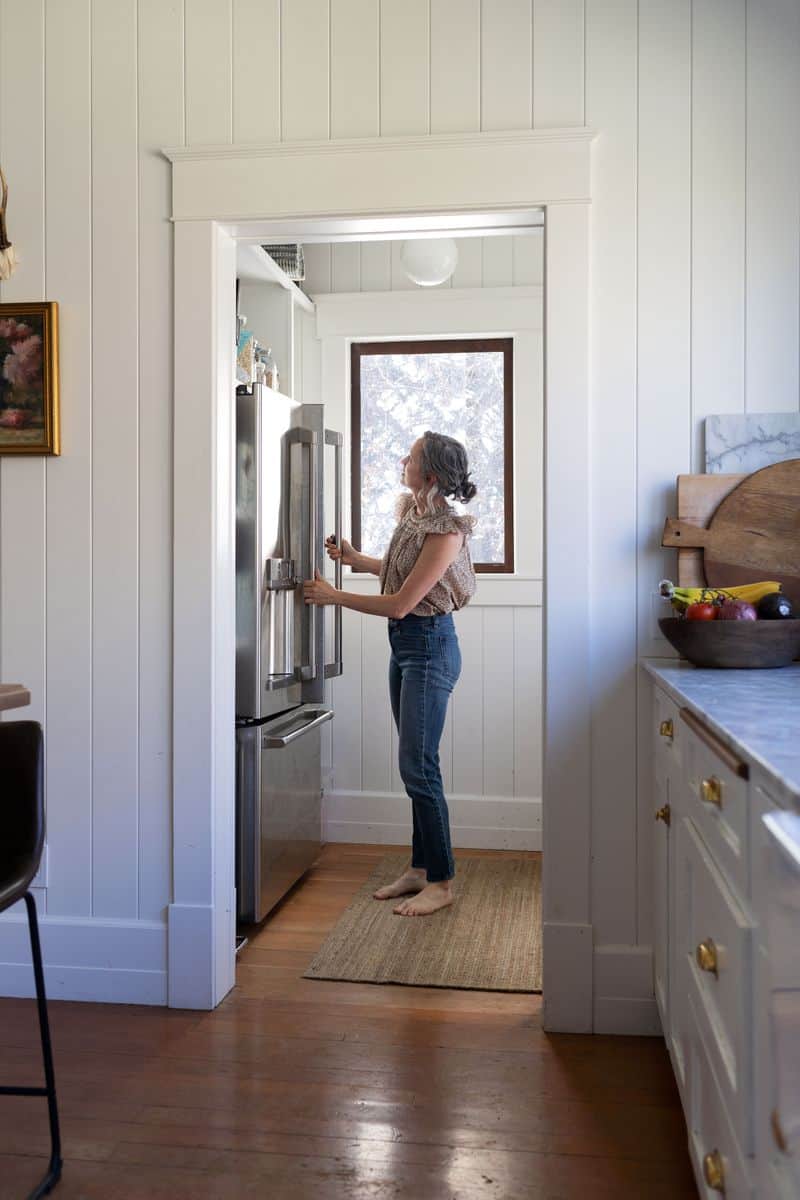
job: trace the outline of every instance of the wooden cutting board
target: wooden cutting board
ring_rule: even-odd
[[[679,506],[679,520],[667,518],[661,545],[680,548],[680,550],[702,548],[705,580],[709,586],[731,586],[766,579],[778,579],[793,603],[800,605],[800,458],[772,465],[745,477],[724,496],[713,513],[706,529],[680,518],[684,515]],[[722,490],[724,476],[710,477],[720,480]]]
[[[678,519],[706,528],[721,501],[740,483],[747,478],[747,474],[687,474],[676,477],[676,507]],[[682,587],[701,587],[707,583],[703,568],[703,549],[682,547],[677,551],[677,584]]]

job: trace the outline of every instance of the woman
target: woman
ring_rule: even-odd
[[[412,493],[399,497],[398,523],[383,560],[357,553],[346,540],[339,549],[329,538],[326,547],[331,558],[381,577],[381,596],[366,596],[335,589],[316,572],[315,580],[304,583],[305,602],[319,605],[336,604],[367,614],[388,618],[390,648],[389,686],[393,714],[399,736],[399,770],[413,807],[412,864],[397,881],[373,893],[378,900],[407,896],[392,911],[407,916],[428,915],[452,903],[451,881],[454,873],[447,806],[443,790],[438,751],[450,695],[461,671],[461,657],[452,614],[469,602],[475,590],[475,576],[468,544],[475,519],[457,514],[445,497],[468,502],[478,491],[469,478],[467,455],[462,445],[454,439],[428,431],[413,444],[403,463],[402,481]]]

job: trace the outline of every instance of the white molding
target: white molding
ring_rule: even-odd
[[[448,793],[447,797],[453,846],[478,849],[541,850],[542,803],[539,797],[526,798]],[[385,792],[363,792],[329,789],[323,797],[323,840],[331,842],[400,845],[410,844],[411,832],[410,800],[405,793]],[[381,819],[375,820],[376,813],[380,813]]]
[[[592,925],[585,923],[547,920],[545,911],[542,933],[543,961],[543,1002],[542,1025],[546,1032],[592,1033],[593,1029]],[[547,874],[552,872],[552,864],[548,867],[547,843],[545,838],[543,861],[543,875],[545,882],[543,894],[543,910],[547,902],[546,887]],[[545,819],[545,835],[549,817]]]
[[[162,922],[107,920],[95,918],[67,918],[38,915],[47,999],[164,1006],[167,1002],[167,925]],[[36,996],[27,918],[24,911],[5,914],[0,922],[0,995],[27,998]]]
[[[636,1036],[664,1036],[655,998],[633,998],[614,996],[595,996],[593,1008],[593,1032],[597,1034]]]
[[[591,878],[591,758],[590,639],[590,477],[589,288],[590,226],[588,207],[553,205],[547,209],[545,252],[546,291],[545,296],[545,497],[544,632],[543,885],[545,994],[543,1020],[545,1030],[585,1032],[592,1029]]]
[[[235,983],[234,828],[235,824],[234,685],[234,436],[235,242],[217,225],[211,222],[181,225],[175,229],[175,327],[173,573],[173,903],[169,909],[169,993],[172,1007],[213,1008]]]
[[[653,955],[651,946],[607,944],[594,947],[594,980],[593,1027],[595,1033],[647,1036],[662,1036],[662,1028],[653,989]]]
[[[314,155],[330,156],[407,151],[482,148],[494,146],[524,146],[568,142],[591,143],[596,136],[596,131],[588,127],[570,126],[561,128],[489,131],[474,133],[450,133],[387,137],[278,141],[263,143],[229,144],[166,147],[162,152],[172,163],[262,157],[283,159],[287,157]]]
[[[480,136],[442,140],[427,137],[403,150],[390,138],[368,148],[288,145],[261,156],[242,146],[220,158],[194,150],[192,159],[173,161],[173,217],[175,221],[175,431],[174,862],[176,935],[179,906],[207,907],[210,916],[193,946],[171,936],[170,1002],[181,993],[181,972],[198,970],[205,983],[194,990],[198,1005],[218,1003],[234,980],[233,905],[233,737],[234,585],[230,431],[233,330],[222,329],[221,309],[229,303],[232,321],[233,244],[216,223],[243,218],[269,225],[283,218],[333,217],[357,220],[408,213],[440,217],[479,213],[489,226],[493,215],[546,207],[545,506],[546,545],[544,653],[545,730],[543,803],[544,1029],[588,1033],[592,1027],[591,826],[589,759],[589,544],[589,349],[591,130]]]
[[[445,216],[481,213],[491,225],[491,212],[526,212],[550,202],[586,204],[590,195],[592,130],[577,128],[568,130],[489,132],[476,134],[272,143],[262,147],[247,145],[171,148],[163,151],[172,163],[173,221],[256,222],[248,234],[256,237],[257,223],[284,220],[342,216],[378,218],[415,214]]]
[[[351,337],[360,341],[384,339],[390,327],[394,338],[442,337],[440,329],[432,330],[431,325],[446,322],[448,336],[505,336],[543,330],[543,287],[536,284],[516,287],[443,289],[435,291],[408,290],[385,292],[325,293],[315,296],[317,315],[317,336],[321,339],[333,336]]]

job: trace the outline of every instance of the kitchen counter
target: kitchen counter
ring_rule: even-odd
[[[679,706],[687,708],[706,724],[738,756],[758,766],[765,777],[765,785],[776,801],[800,810],[800,663],[773,670],[730,670],[699,668],[679,659],[646,659],[641,665]]]
[[[0,684],[0,711],[29,705],[31,700],[30,692],[20,684]]]

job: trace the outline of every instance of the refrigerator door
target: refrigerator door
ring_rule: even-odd
[[[305,705],[262,725],[237,729],[237,766],[240,803],[237,807],[237,907],[239,920],[246,923],[260,922],[317,857],[321,843],[320,727],[333,718],[333,712],[318,705]]]
[[[300,405],[270,390],[254,384],[251,394],[237,394],[236,465],[236,713],[239,718],[259,720],[297,705],[302,701],[302,687],[296,668],[300,653],[295,641],[295,617],[299,594],[297,556],[306,552],[291,523],[291,493],[302,486],[293,470],[292,451]]]

